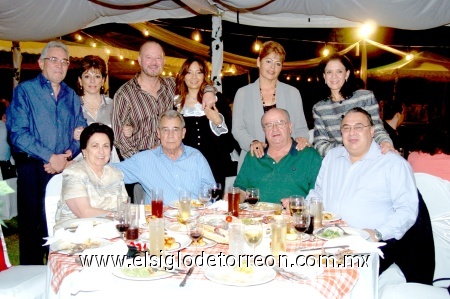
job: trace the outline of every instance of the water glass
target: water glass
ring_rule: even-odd
[[[189,191],[183,190],[179,192],[178,211],[178,218],[179,222],[183,224],[184,223],[190,218],[191,214],[191,194]]]
[[[283,252],[286,252],[286,247],[287,223],[287,219],[281,218],[279,219],[275,219],[271,224],[271,251],[276,260],[278,260],[279,254]]]
[[[311,222],[313,222],[313,229],[321,228],[322,227],[323,207],[323,202],[321,198],[316,197],[312,197],[310,201],[310,206]]]
[[[152,192],[151,196],[152,196],[151,202],[152,210],[152,215],[157,217],[158,218],[162,218],[163,216],[163,204],[164,198],[163,193],[163,189],[159,188],[155,188]]]
[[[164,219],[162,218],[155,218],[150,220],[149,225],[149,247],[150,255],[152,255],[159,256],[164,255]]]
[[[236,260],[237,263],[239,256],[244,254],[244,245],[245,241],[244,236],[244,227],[243,223],[231,222],[233,223],[230,223],[228,228],[229,238],[229,250],[228,254],[234,256]]]

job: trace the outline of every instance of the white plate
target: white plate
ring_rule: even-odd
[[[177,245],[178,244],[179,246],[171,248],[172,249],[165,249],[165,252],[172,252],[181,250],[187,247],[191,244],[192,241],[189,236],[181,234],[174,234],[170,233],[166,235],[174,238]],[[148,232],[141,234],[139,241],[142,245],[141,246],[141,248],[145,247],[143,245],[146,244],[146,247],[149,248],[149,234]],[[134,243],[137,244],[136,240]]]
[[[205,215],[199,217],[199,220],[203,222],[204,224],[212,226],[221,228],[227,230],[228,228],[228,223],[225,219],[229,216],[227,215]],[[238,218],[233,216],[232,217],[232,221],[238,221]]]
[[[58,252],[63,254],[67,254],[71,253],[71,249],[78,245],[79,244],[83,244],[87,245],[85,249],[90,249],[103,247],[111,244],[111,242],[105,239],[95,238],[90,238],[83,242],[77,242],[76,244],[70,240],[60,240],[50,244],[50,250],[53,251],[58,251]]]
[[[243,205],[243,207],[247,206],[246,207],[245,209],[250,212],[274,212],[277,210],[283,209],[282,208],[281,204],[272,203],[266,202],[259,202],[253,206],[249,204]]]
[[[345,237],[343,234],[342,230],[336,227],[331,227],[327,228],[319,234],[316,233],[321,229],[318,229],[314,230],[314,235],[315,235],[319,238],[325,240],[330,240]],[[352,235],[359,235],[364,239],[368,239],[370,238],[370,234],[366,231],[359,229],[348,227],[342,227],[344,231]],[[339,233],[340,237],[332,237],[332,238],[324,236],[323,233],[328,230],[331,230],[335,232]]]
[[[203,203],[196,199],[192,199],[191,202],[191,209],[204,209]],[[178,209],[179,202],[178,201],[174,201],[170,203],[169,202],[169,207],[171,207],[177,209]]]
[[[263,284],[272,281],[276,276],[276,272],[272,269],[268,267],[257,267],[253,268],[253,273],[247,273],[236,271],[234,267],[211,267],[206,270],[205,275],[208,279],[214,282],[221,284],[235,286],[250,286]]]
[[[287,236],[286,240],[288,241],[295,242],[299,242],[300,240],[300,238],[298,234],[287,234]],[[310,235],[306,233],[302,233],[302,242],[307,241],[309,240],[311,236]]]
[[[197,246],[198,249],[205,248],[209,248],[214,246],[218,243],[213,240],[207,239],[208,238],[203,238],[203,240],[205,243],[205,245],[201,246]],[[194,243],[192,242],[189,246],[189,247],[194,248],[196,247]]]
[[[70,219],[63,222],[59,224],[59,226],[65,229],[73,229],[71,230],[78,228],[79,225],[83,223],[91,222],[93,226],[104,223],[111,222],[111,220],[103,218],[80,218],[78,219]]]
[[[174,209],[165,211],[163,215],[168,218],[171,219],[176,219],[178,214],[178,210],[172,210]],[[194,218],[198,216],[200,214],[197,211],[191,210],[191,218]]]
[[[326,223],[339,220],[342,219],[340,218],[342,217],[337,214],[331,212],[325,211],[324,210],[322,215],[324,215],[326,213],[331,215],[331,219],[326,219],[328,220],[322,219],[322,223]]]
[[[160,279],[167,278],[173,275],[174,275],[174,273],[162,271],[159,271],[155,273],[146,275],[147,274],[145,269],[143,268],[120,268],[118,267],[113,269],[112,273],[116,276],[123,279],[142,281],[155,280]],[[138,276],[140,272],[144,276]]]

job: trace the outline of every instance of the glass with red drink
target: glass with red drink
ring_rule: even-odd
[[[153,191],[151,203],[152,211],[152,215],[157,217],[158,218],[163,218],[163,199],[164,199],[163,195],[163,191],[161,188],[157,188],[153,190]]]
[[[238,217],[239,215],[240,194],[240,189],[236,187],[229,187],[228,190],[228,212],[232,214],[233,216]]]

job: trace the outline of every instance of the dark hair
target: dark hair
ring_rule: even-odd
[[[261,59],[271,54],[272,53],[278,54],[280,56],[282,64],[285,60],[286,54],[285,50],[282,45],[274,41],[267,41],[261,45],[261,48],[258,57]]]
[[[435,122],[432,121],[427,127],[425,133],[421,135],[418,142],[413,146],[413,150],[432,155],[442,153],[450,156],[450,137],[448,132],[444,129],[442,124],[439,121]]]
[[[367,118],[371,126],[375,126],[374,125],[371,115],[364,109],[360,107],[355,107],[353,108],[352,108],[346,112],[343,119],[349,114],[352,113],[360,113],[364,114]]]
[[[99,56],[91,55],[86,55],[80,62],[80,66],[78,69],[78,77],[81,79],[84,72],[89,71],[92,67],[94,70],[98,70],[102,74],[102,78],[106,78],[107,74],[107,69],[105,61],[100,57]],[[84,94],[81,84],[77,81],[77,92],[80,96]],[[102,86],[101,93],[104,93],[104,89]]]
[[[107,135],[110,141],[110,145],[112,149],[114,138],[114,134],[112,129],[108,126],[102,123],[99,123],[95,122],[93,123],[92,123],[83,130],[80,137],[80,149],[86,149],[89,139],[96,133],[102,133]]]
[[[356,89],[355,83],[354,68],[350,60],[346,56],[335,53],[326,57],[320,62],[319,67],[318,75],[319,83],[319,94],[322,99],[327,99],[331,97],[331,91],[325,81],[324,77],[325,69],[327,65],[330,61],[336,60],[341,62],[344,66],[346,71],[349,71],[349,76],[344,84],[340,90],[340,93],[343,97],[345,99],[352,97]]]
[[[354,82],[355,88],[356,90],[361,89],[365,89],[365,83],[362,78],[358,77],[355,77]]]
[[[5,99],[1,99],[0,102],[0,118],[5,114],[8,106],[9,106],[9,102]]]
[[[402,114],[403,112],[403,105],[401,102],[401,101],[394,100],[392,101],[388,101],[384,102],[383,109],[383,119],[386,120],[390,120],[394,117],[396,113],[398,113]]]
[[[176,93],[179,97],[178,101],[180,104],[180,110],[182,109],[185,103],[188,92],[188,88],[184,80],[187,74],[192,63],[196,62],[199,64],[199,68],[203,75],[204,75],[204,79],[200,87],[200,91],[197,95],[197,101],[202,104],[203,92],[206,85],[214,85],[209,81],[208,76],[209,70],[206,61],[201,58],[197,57],[188,57],[182,65],[178,74],[176,78]]]

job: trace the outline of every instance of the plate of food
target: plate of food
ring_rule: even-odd
[[[337,227],[328,227],[326,228],[322,228],[314,230],[314,235],[321,239],[326,240],[330,240],[344,237],[344,231],[350,235],[358,235],[362,237],[364,239],[368,239],[370,238],[370,234],[366,231],[359,229],[348,227],[342,227],[342,229],[341,229]]]
[[[337,214],[331,212],[325,211],[323,211],[322,214],[322,223],[326,223],[339,220],[342,219],[340,218],[342,217]]]
[[[170,209],[172,210],[169,210],[165,211],[163,215],[168,218],[171,219],[176,219],[178,214],[178,210]],[[200,214],[197,211],[193,210],[191,210],[191,217],[196,217]]]
[[[207,238],[201,237],[195,241],[191,241],[193,242],[188,246],[194,248],[197,246],[197,248],[209,248],[214,246],[218,243],[214,241]]]
[[[161,279],[170,277],[175,273],[148,267],[117,267],[112,271],[113,275],[123,279],[142,281],[153,280]]]
[[[180,234],[165,234],[164,237],[164,246],[165,252],[171,252],[181,250],[189,246],[192,242],[189,236]],[[149,247],[149,234],[147,233],[143,233],[137,243],[135,240],[134,244],[137,248],[141,247],[141,250],[147,250]]]
[[[192,199],[191,202],[191,209],[204,209],[204,207],[203,203],[196,199]],[[174,202],[169,203],[169,207],[171,207],[177,209],[179,208],[179,202],[177,201],[172,201]]]
[[[259,267],[245,266],[239,267],[212,267],[208,268],[205,272],[205,277],[210,280],[216,283],[227,285],[236,286],[250,286],[264,284],[273,280],[276,276],[276,272],[272,268],[268,267]]]
[[[87,223],[92,223],[92,227],[93,226],[113,221],[105,218],[78,218],[76,219],[70,219],[63,222],[58,225],[58,226],[70,231],[75,231],[78,227],[79,225]]]
[[[242,208],[250,212],[259,212],[263,213],[278,212],[281,214],[282,210],[282,206],[281,204],[265,202],[259,202],[254,205],[246,204],[248,203],[241,204]]]
[[[50,251],[54,252],[58,251],[58,253],[67,254],[80,253],[87,249],[100,248],[111,244],[111,242],[105,239],[97,238],[87,238],[80,242],[74,242],[74,240],[67,239],[67,240],[62,239],[50,244]]]

